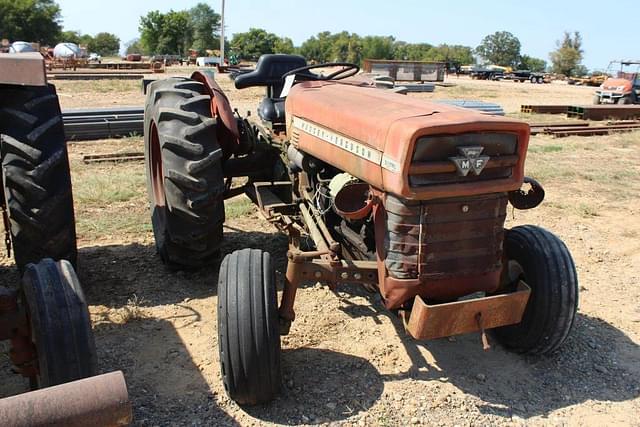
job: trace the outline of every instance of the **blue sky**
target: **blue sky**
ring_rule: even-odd
[[[411,42],[445,43],[477,46],[485,35],[500,30],[512,32],[522,42],[522,53],[548,60],[548,53],[554,49],[564,30],[580,31],[583,36],[585,53],[583,64],[592,69],[605,68],[611,59],[640,59],[639,37],[636,23],[639,5],[637,0],[619,0],[609,3],[538,0],[497,1],[459,0],[454,1],[398,0],[394,2],[386,0],[317,0],[313,1],[277,0],[226,0],[226,27],[229,34],[246,31],[249,27],[259,27],[283,36],[291,37],[297,46],[310,36],[325,30],[336,32],[345,30],[363,35],[393,35],[396,39]],[[125,42],[137,37],[139,17],[151,10],[163,11],[188,9],[198,0],[57,0],[61,7],[65,29],[91,34],[103,31],[115,33]],[[206,1],[219,13],[221,0]]]

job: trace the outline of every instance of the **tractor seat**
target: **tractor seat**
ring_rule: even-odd
[[[263,86],[267,87],[267,98],[276,98],[280,96],[284,83],[282,76],[286,73],[297,68],[303,67],[307,65],[306,60],[302,57],[297,55],[277,54],[265,54],[260,57],[257,63],[255,70],[245,74],[238,75],[235,80],[235,86],[238,90],[250,87]]]

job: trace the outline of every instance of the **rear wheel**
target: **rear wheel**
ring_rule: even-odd
[[[164,262],[173,267],[199,267],[209,264],[218,254],[219,246],[222,240],[225,215],[223,198],[224,184],[221,162],[222,152],[218,144],[216,134],[216,122],[211,113],[211,98],[205,91],[203,84],[189,79],[171,78],[150,84],[145,110],[145,153],[148,189],[156,247]]]
[[[537,80],[535,76],[531,76],[530,78],[530,82],[533,84],[536,83]]]
[[[252,249],[243,249],[226,256],[221,266],[218,287],[218,325],[219,339],[218,343],[222,377],[224,385],[229,397],[241,405],[252,405],[268,402],[275,398],[280,388],[281,378],[280,357],[281,349],[279,332],[275,275],[269,253]]]
[[[96,375],[96,352],[89,314],[83,293],[76,275],[71,264],[65,260],[57,262],[47,258],[36,264],[29,264],[26,268],[22,283],[22,288],[31,328],[31,336],[37,352],[39,373],[36,383],[39,387],[46,387],[64,383]]]
[[[506,233],[505,250],[508,261],[509,277],[515,284],[520,278],[531,287],[532,291],[521,322],[517,324],[494,329],[495,336],[504,346],[519,353],[542,354],[549,353],[560,347],[569,334],[574,321],[578,303],[578,281],[574,263],[568,249],[558,237],[548,231],[538,227],[528,225],[513,228]]]
[[[66,259],[75,265],[77,254],[75,224],[68,156],[59,104],[54,86],[36,87],[0,86],[0,129],[4,202],[9,214],[11,238],[17,266],[22,270],[29,262],[38,262],[41,258]]]

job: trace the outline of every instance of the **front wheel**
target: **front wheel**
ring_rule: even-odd
[[[594,105],[598,105],[601,104],[601,100],[600,95],[594,95],[593,99],[593,103]]]
[[[36,264],[27,264],[22,281],[22,290],[31,328],[31,338],[37,353],[38,374],[35,383],[39,387],[47,387],[77,380],[95,375],[97,370],[95,345],[89,314],[84,295],[72,265],[66,260],[56,262],[50,259],[45,259]]]
[[[225,389],[229,397],[241,405],[253,405],[268,402],[275,398],[280,389],[281,377],[280,358],[281,348],[279,331],[275,274],[269,253],[253,249],[243,249],[226,256],[221,265],[218,288],[218,313],[219,353],[222,377]]]
[[[505,249],[508,262],[509,276],[515,282],[522,280],[530,286],[532,290],[522,320],[519,324],[496,328],[494,333],[499,342],[508,348],[519,353],[540,354],[550,353],[559,348],[570,333],[576,314],[578,303],[578,281],[574,263],[568,249],[558,237],[546,230],[535,226],[526,225],[513,228],[507,232],[505,240]]]
[[[631,104],[631,100],[629,96],[623,96],[617,100],[617,104],[622,105],[624,105]]]

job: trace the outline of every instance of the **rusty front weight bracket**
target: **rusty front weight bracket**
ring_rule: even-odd
[[[405,311],[401,312],[406,330],[413,338],[421,340],[439,338],[479,331],[483,334],[483,346],[486,350],[489,346],[485,331],[488,329],[520,323],[532,289],[521,280],[516,290],[510,293],[458,301],[449,303],[430,305],[425,303],[420,296],[416,297],[410,314]]]

